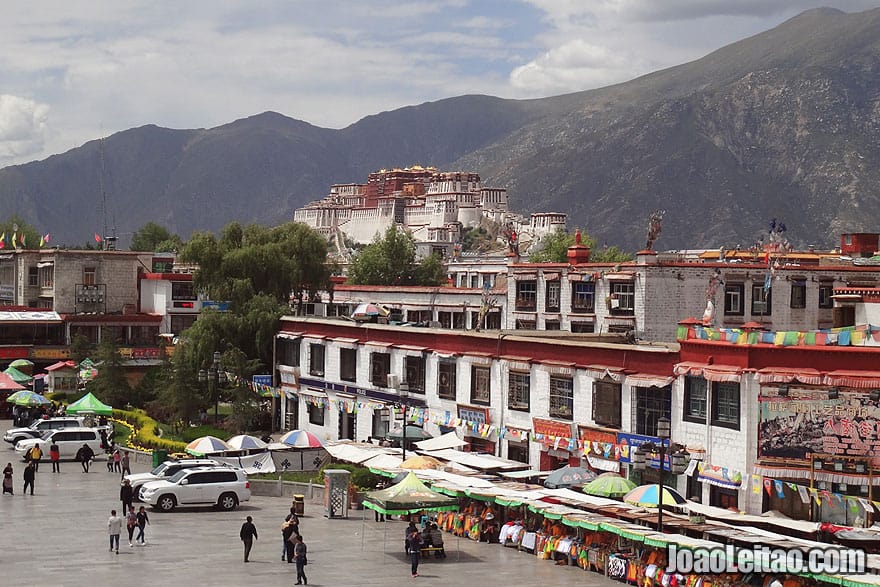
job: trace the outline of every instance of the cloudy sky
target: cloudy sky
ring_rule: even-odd
[[[146,124],[177,128],[213,127],[270,109],[323,127],[343,128],[368,114],[471,92],[514,98],[541,97],[599,87],[694,59],[719,47],[774,26],[806,9],[829,5],[851,13],[880,5],[880,0],[261,0],[179,0],[48,0],[34,3],[7,2],[0,20],[0,166],[41,159],[115,132]]]

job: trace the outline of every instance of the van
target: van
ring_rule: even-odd
[[[78,450],[85,444],[89,446],[96,455],[104,454],[104,446],[99,431],[93,428],[78,427],[47,431],[40,439],[27,439],[19,441],[14,450],[24,458],[28,451],[35,445],[39,445],[44,455],[49,455],[49,448],[53,443],[59,446],[60,460],[70,460],[74,459]]]

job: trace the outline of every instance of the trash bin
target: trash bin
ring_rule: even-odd
[[[292,505],[294,509],[295,514],[299,516],[304,515],[304,495],[300,494],[293,494],[293,501]]]
[[[153,449],[152,454],[152,464],[154,468],[164,462],[168,458],[168,454],[166,450],[158,449]]]

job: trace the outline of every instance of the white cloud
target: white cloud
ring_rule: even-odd
[[[33,100],[12,95],[0,94],[0,166],[7,164],[38,153],[42,150],[45,138],[49,109],[47,105],[38,103]]]

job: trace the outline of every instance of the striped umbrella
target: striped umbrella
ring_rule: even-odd
[[[623,501],[632,504],[642,507],[658,507],[659,500],[658,495],[660,484],[652,484],[637,487],[624,496]],[[665,485],[663,488],[663,504],[669,506],[681,505],[686,502],[685,498],[674,489]]]
[[[219,438],[210,435],[195,439],[186,446],[185,451],[190,454],[196,456],[201,456],[220,453],[235,449],[223,440]]]
[[[227,443],[235,449],[240,450],[260,450],[268,448],[268,444],[259,438],[251,435],[238,435],[227,440]]]
[[[295,448],[319,448],[323,447],[323,444],[317,436],[305,430],[291,430],[283,435],[278,441],[282,443]]]

